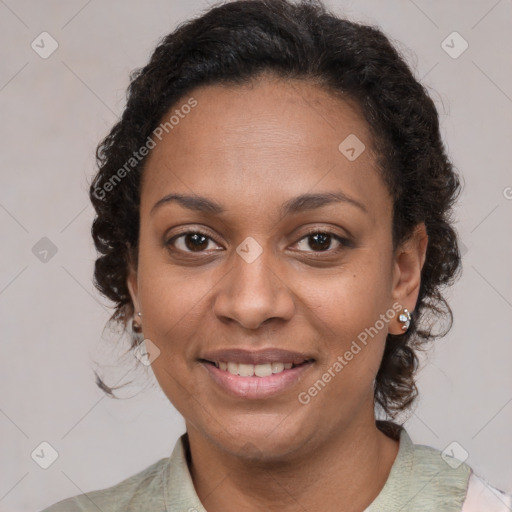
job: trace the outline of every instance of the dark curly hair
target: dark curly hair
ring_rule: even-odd
[[[126,285],[130,261],[137,267],[139,224],[140,185],[145,159],[142,149],[169,110],[196,87],[211,84],[245,84],[265,72],[284,79],[302,79],[316,84],[333,94],[356,103],[369,126],[378,167],[393,198],[393,244],[395,248],[410,236],[417,224],[424,221],[429,239],[417,304],[409,330],[401,335],[388,334],[382,362],[375,381],[374,401],[392,418],[411,406],[418,393],[415,381],[418,359],[416,350],[425,348],[426,342],[446,334],[453,323],[452,311],[440,292],[458,277],[461,262],[456,233],[452,226],[452,208],[462,186],[447,155],[440,135],[438,112],[425,87],[416,80],[401,54],[378,28],[344,19],[328,11],[321,1],[261,0],[238,0],[216,5],[194,19],[187,21],[161,40],[146,66],[131,73],[125,109],[120,120],[97,148],[96,156],[99,169],[90,186],[90,198],[96,212],[91,232],[99,255],[95,263],[94,284],[101,293],[117,305],[109,321],[123,326],[132,338],[130,351],[142,341],[128,325],[135,311]],[[446,328],[438,332],[433,331],[440,319],[449,319]],[[97,384],[110,395],[113,391],[96,374]]]

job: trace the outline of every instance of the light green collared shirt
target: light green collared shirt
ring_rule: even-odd
[[[427,446],[415,445],[404,428],[390,422],[378,421],[379,428],[400,442],[398,453],[386,482],[378,496],[364,512],[420,512],[427,511],[462,512],[472,468],[464,463],[444,455],[438,450]],[[178,440],[170,457],[161,459],[142,471],[111,487],[66,499],[44,510],[44,512],[207,512],[197,496],[188,467],[187,458],[189,454],[187,434],[183,434]]]

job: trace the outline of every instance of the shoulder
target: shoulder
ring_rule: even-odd
[[[148,512],[165,510],[162,473],[168,466],[169,458],[163,458],[140,472],[127,478],[115,485],[107,488],[86,493],[65,499],[43,510],[42,512],[96,512],[100,510],[104,512],[127,512],[143,510]]]
[[[462,512],[507,512],[512,510],[512,494],[508,494],[492,486],[482,478],[472,472],[470,477],[465,500],[463,505]]]
[[[468,482],[471,474],[471,467],[455,456],[453,451],[449,453],[430,446],[419,444],[413,444],[412,478],[417,482],[417,493],[413,501],[419,510],[427,510],[434,503],[439,509],[449,511],[460,511],[467,491]]]
[[[446,450],[442,452],[435,448],[423,445],[413,444],[416,465],[419,471],[428,478],[432,478],[432,491],[445,496],[444,505],[452,505],[454,510],[459,510],[463,512],[510,512],[512,508],[512,496],[494,487],[474,472],[472,468],[455,457],[453,451],[449,454]],[[459,505],[455,499],[456,495],[462,498]]]

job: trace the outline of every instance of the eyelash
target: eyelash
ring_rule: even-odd
[[[319,234],[323,235],[327,235],[333,238],[341,244],[339,248],[334,250],[330,249],[323,251],[306,251],[304,252],[320,255],[327,254],[331,255],[340,252],[345,247],[350,247],[351,245],[349,240],[329,230],[324,230],[316,229],[308,232],[297,241],[296,244],[305,239],[311,236]],[[184,251],[180,249],[176,249],[173,244],[178,239],[185,236],[195,234],[200,235],[210,240],[214,241],[208,234],[198,230],[190,230],[177,234],[166,241],[165,245],[172,250],[180,251],[186,254],[200,254],[206,251]]]

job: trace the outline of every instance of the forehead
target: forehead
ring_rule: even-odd
[[[147,209],[165,193],[176,191],[224,198],[231,203],[266,198],[269,202],[285,193],[289,196],[310,191],[337,189],[357,197],[387,195],[376,167],[369,128],[354,102],[339,99],[317,85],[306,81],[262,78],[245,85],[214,85],[197,88],[174,105],[162,122],[174,115],[172,127],[168,126],[149,155],[145,165],[141,207]],[[191,98],[198,102],[194,108],[182,108]]]

